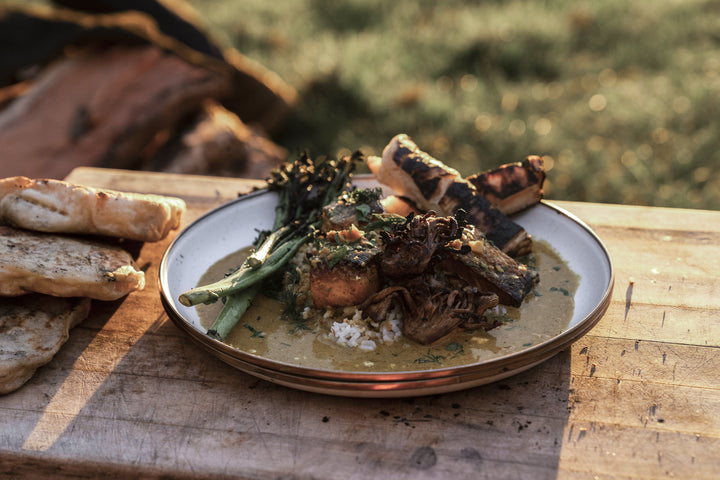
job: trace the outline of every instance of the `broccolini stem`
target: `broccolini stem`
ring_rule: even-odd
[[[287,226],[282,228],[278,228],[265,238],[261,245],[250,254],[244,263],[253,269],[259,268],[267,259],[280,238],[287,230]]]
[[[284,164],[272,172],[267,182],[268,189],[280,193],[271,234],[264,231],[256,242],[256,250],[233,274],[213,284],[195,288],[180,295],[179,302],[186,306],[213,303],[222,298],[226,298],[226,304],[215,325],[208,331],[208,335],[222,340],[239,320],[266,278],[280,271],[302,245],[311,239],[320,225],[323,207],[337,199],[350,185],[350,178],[356,166],[362,159],[362,153],[356,153],[338,160],[315,161],[306,153],[301,154],[294,162]],[[263,235],[269,235],[263,241]]]
[[[207,335],[218,340],[224,340],[240,319],[251,305],[254,298],[257,294],[262,284],[257,283],[244,290],[226,297],[226,303],[211,328],[207,331]]]
[[[179,300],[184,306],[191,306],[201,304],[211,304],[221,298],[241,291],[279,271],[282,267],[310,237],[306,236],[289,240],[277,247],[260,266],[254,268],[245,261],[237,271],[215,283],[195,288],[180,295]]]

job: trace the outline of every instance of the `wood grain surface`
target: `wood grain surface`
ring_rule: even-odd
[[[3,478],[79,477],[84,478],[382,478],[405,479],[446,478],[500,479],[537,478],[716,478],[720,469],[720,350],[720,212],[556,202],[589,224],[608,246],[617,274],[612,304],[599,324],[570,348],[529,371],[494,384],[454,393],[405,399],[354,399],[319,395],[276,386],[235,370],[196,347],[168,318],[162,308],[156,283],[160,259],[169,241],[132,246],[149,280],[147,288],[116,302],[94,302],[90,317],[73,331],[57,357],[20,390],[0,398],[0,470]],[[184,223],[260,183],[241,180],[82,168],[71,172],[70,181],[103,187],[184,197],[190,207]]]

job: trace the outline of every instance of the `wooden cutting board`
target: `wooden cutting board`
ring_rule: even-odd
[[[169,241],[133,246],[149,281],[146,289],[117,302],[95,302],[90,317],[76,329],[57,357],[20,390],[0,398],[0,473],[3,478],[81,477],[86,478],[372,478],[414,479],[439,478],[715,478],[720,470],[720,391],[717,387],[720,340],[720,212],[557,202],[590,224],[607,245],[617,270],[612,306],[597,326],[570,348],[529,371],[497,383],[455,393],[406,399],[358,399],[324,396],[273,385],[232,369],[195,345],[171,323],[160,304],[156,281],[160,259]],[[190,206],[185,223],[260,183],[243,180],[92,169],[73,170],[70,181],[119,189],[182,196]]]

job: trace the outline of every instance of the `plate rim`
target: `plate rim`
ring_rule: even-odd
[[[163,308],[175,325],[207,351],[226,363],[244,372],[272,382],[304,390],[341,395],[364,396],[393,396],[413,394],[419,390],[426,389],[445,391],[458,390],[499,380],[494,376],[500,375],[504,378],[528,369],[552,357],[589,332],[604,315],[610,305],[615,279],[615,270],[607,247],[597,234],[581,219],[550,201],[542,200],[537,205],[551,210],[565,217],[578,226],[597,244],[607,265],[609,273],[608,281],[600,300],[585,317],[560,333],[544,341],[508,354],[464,365],[426,370],[407,370],[399,372],[378,372],[346,371],[307,367],[269,359],[245,352],[206,335],[185,319],[177,309],[163,283],[166,278],[170,254],[180,238],[198,224],[220,211],[251,198],[274,193],[265,188],[248,193],[205,212],[180,231],[167,246],[162,257],[158,274],[158,287]],[[360,176],[360,180],[369,180]],[[472,381],[472,385],[464,385]]]

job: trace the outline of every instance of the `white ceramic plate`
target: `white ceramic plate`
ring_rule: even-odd
[[[278,196],[266,191],[259,191],[245,196],[214,209],[191,224],[178,235],[165,252],[160,267],[160,285],[161,299],[168,314],[175,324],[211,353],[231,365],[245,372],[275,383],[304,390],[337,395],[367,397],[414,396],[453,391],[489,383],[526,370],[550,358],[588,332],[600,319],[609,305],[614,281],[614,272],[608,252],[602,242],[589,227],[569,213],[546,201],[512,217],[536,239],[545,240],[559,252],[568,265],[580,278],[575,297],[575,310],[567,329],[548,340],[507,355],[461,366],[419,371],[383,372],[352,372],[311,368],[270,360],[235,348],[207,336],[194,307],[185,307],[177,301],[180,294],[196,286],[203,273],[218,260],[252,243],[257,235],[257,230],[271,228]],[[373,185],[371,180],[360,178],[354,183],[364,186]]]

